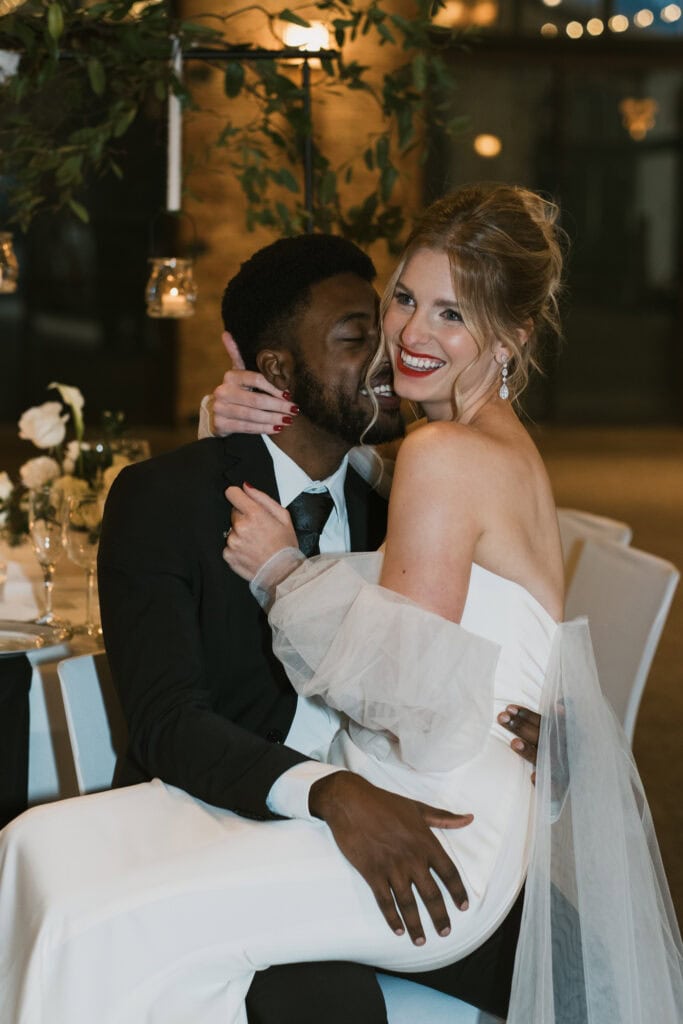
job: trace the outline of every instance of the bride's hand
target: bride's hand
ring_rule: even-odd
[[[259,570],[276,552],[289,547],[298,548],[298,542],[289,514],[280,504],[261,491],[245,483],[243,489],[234,485],[226,489],[226,496],[232,505],[232,526],[227,536],[223,557],[232,570],[245,579],[251,581]]]
[[[280,391],[260,373],[246,370],[238,348],[229,332],[224,332],[223,341],[234,367],[225,373],[222,383],[213,392],[209,401],[212,433],[218,437],[234,433],[278,433],[291,423],[298,410],[288,393]]]

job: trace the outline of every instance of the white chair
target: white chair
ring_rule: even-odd
[[[643,690],[680,575],[674,565],[660,558],[623,544],[585,539],[566,595],[565,618],[569,620],[581,615],[588,617],[601,685],[631,743]]]
[[[499,1019],[455,998],[425,987],[409,980],[378,973],[378,978],[384,996],[389,1024],[503,1024]]]
[[[570,583],[580,555],[583,543],[586,539],[605,540],[625,545],[630,544],[632,537],[632,529],[628,524],[611,518],[576,509],[560,507],[557,511],[565,572],[566,585]]]
[[[109,789],[111,785],[117,754],[126,748],[126,725],[110,673],[106,655],[102,653],[69,658],[61,661],[57,667],[79,792],[83,794]]]
[[[110,673],[105,653],[74,657],[60,661],[57,668],[80,794],[110,789],[117,753],[125,748],[126,727],[119,701]],[[378,975],[387,1006],[389,1024],[497,1024],[498,1019],[486,1014],[459,1000],[405,979]]]

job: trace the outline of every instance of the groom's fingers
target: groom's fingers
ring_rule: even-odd
[[[455,815],[378,788],[352,772],[341,771],[318,780],[312,785],[309,796],[310,812],[327,823],[340,850],[367,882],[388,925],[397,934],[402,935],[407,930],[413,942],[421,945],[426,936],[415,896],[420,896],[439,935],[449,934],[450,920],[445,899],[435,879],[440,879],[456,906],[463,910],[467,908],[467,895],[458,871],[430,827],[464,827],[472,821],[472,815]]]
[[[537,758],[538,746],[540,734],[541,716],[537,713],[523,707],[515,705],[508,705],[504,711],[498,715],[498,722],[517,736],[511,742],[511,746],[522,758],[535,766]]]

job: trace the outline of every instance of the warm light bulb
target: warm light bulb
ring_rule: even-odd
[[[448,0],[444,6],[439,8],[432,18],[432,24],[446,28],[454,28],[468,23],[469,19],[469,12],[465,4],[462,0]]]
[[[308,27],[301,26],[291,23],[285,23],[282,30],[284,43],[287,47],[296,48],[311,52],[328,49],[330,44],[330,38],[328,26],[322,22],[312,21]]]
[[[654,15],[652,11],[646,8],[645,8],[638,11],[634,16],[633,20],[635,25],[640,28],[650,27],[654,20]]]
[[[664,7],[661,12],[661,16],[662,20],[668,23],[672,23],[681,18],[681,9],[679,5],[674,3],[671,3]]]
[[[593,36],[598,36],[602,34],[604,30],[604,24],[602,20],[598,18],[591,18],[587,23],[586,28],[588,33]]]
[[[470,20],[471,24],[481,27],[489,26],[495,23],[498,17],[498,4],[493,0],[477,0],[474,7],[470,9]]]
[[[566,28],[566,32],[569,37],[573,39],[579,39],[583,34],[583,27],[580,22],[576,21],[572,21],[567,24]]]
[[[5,294],[14,293],[17,289],[19,271],[17,259],[13,247],[13,235],[9,232],[0,232],[0,293]]]
[[[608,20],[608,26],[610,30],[616,33],[620,33],[626,31],[629,26],[629,19],[624,15],[615,15]]]
[[[540,31],[541,35],[547,38],[552,38],[558,36],[558,28],[554,23],[548,22],[542,25]]]
[[[476,153],[485,158],[493,158],[499,155],[502,149],[502,142],[498,136],[491,134],[481,134],[476,136],[473,142],[473,147]]]
[[[622,116],[622,122],[633,139],[637,141],[643,140],[647,134],[655,125],[656,117],[659,107],[657,101],[651,98],[637,98],[627,97],[620,102],[619,109]]]
[[[562,0],[542,0],[543,4],[548,7],[556,7],[561,4]]]

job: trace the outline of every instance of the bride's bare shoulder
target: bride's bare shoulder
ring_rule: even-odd
[[[446,462],[449,470],[448,477],[459,471],[479,474],[491,460],[496,459],[496,446],[490,438],[469,426],[450,421],[427,422],[407,435],[399,450],[396,466],[396,474],[403,473],[426,475],[433,473],[442,481]]]

